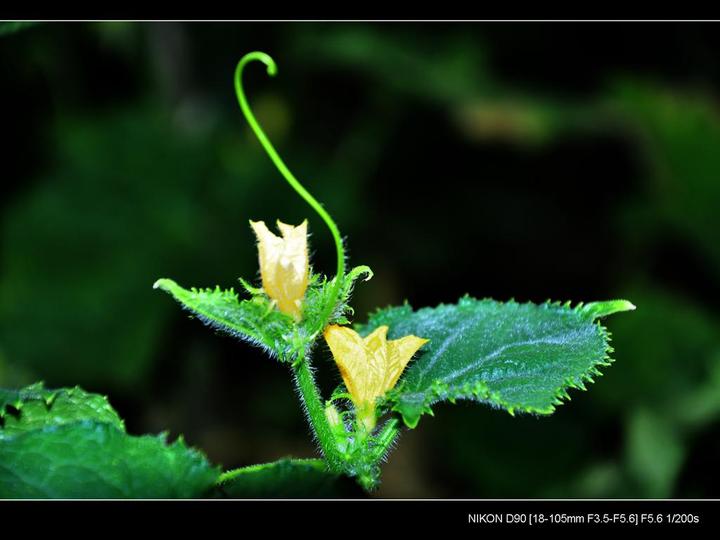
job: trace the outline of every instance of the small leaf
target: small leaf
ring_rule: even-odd
[[[229,472],[222,475],[217,492],[217,496],[223,498],[321,498],[342,495],[342,491],[349,482],[339,476],[328,471],[324,462],[318,459],[292,459],[287,458],[271,463],[251,466]]]
[[[160,279],[153,286],[169,293],[185,308],[189,310],[207,325],[265,349],[270,353],[283,358],[292,352],[292,339],[294,327],[292,318],[272,308],[271,303],[261,296],[256,296],[249,300],[240,300],[233,289],[221,290],[218,286],[214,289],[184,289],[171,279]]]
[[[113,425],[89,420],[69,424],[50,426],[9,437],[0,437],[0,498],[188,498],[202,496],[213,486],[219,472],[211,466],[200,452],[189,448],[181,441],[168,445],[163,435],[135,437],[127,434]]]
[[[482,402],[505,409],[511,414],[522,412],[549,414],[565,399],[569,399],[567,388],[586,389],[584,384],[600,373],[597,367],[609,365],[609,335],[603,326],[593,321],[598,317],[633,308],[632,304],[621,300],[589,304],[584,307],[571,308],[569,303],[521,304],[514,302],[503,303],[488,299],[480,300],[465,297],[455,305],[445,305],[413,311],[409,305],[382,310],[371,316],[368,324],[361,328],[361,333],[368,334],[380,325],[389,325],[392,339],[412,334],[430,340],[415,360],[411,361],[397,388],[387,395],[385,401],[393,410],[401,413],[407,426],[415,428],[422,414],[432,413],[431,404],[445,400],[468,399]]]
[[[309,350],[326,324],[346,322],[345,314],[352,310],[347,304],[355,281],[362,273],[372,277],[372,272],[366,265],[354,269],[344,276],[339,293],[339,298],[334,297],[334,280],[329,281],[315,274],[311,275],[303,303],[301,321],[297,324],[292,317],[280,312],[267,296],[244,280],[240,280],[245,290],[252,295],[250,299],[240,300],[235,290],[207,289],[185,289],[170,279],[160,279],[153,286],[169,293],[184,307],[209,326],[264,349],[272,356],[284,361],[294,361],[298,354]],[[334,303],[333,309],[329,309],[329,305]]]

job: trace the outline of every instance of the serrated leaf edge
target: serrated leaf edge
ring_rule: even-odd
[[[12,406],[20,415],[20,421],[22,421],[22,414],[24,406],[27,402],[34,401],[43,401],[47,413],[51,413],[54,405],[59,395],[66,394],[71,398],[75,392],[82,392],[90,396],[99,397],[103,400],[103,405],[115,413],[124,432],[125,429],[125,422],[115,410],[110,403],[107,395],[92,393],[85,390],[78,385],[70,388],[50,389],[46,389],[43,383],[40,382],[18,390],[19,399],[12,403],[7,403],[0,407],[0,438],[6,437],[3,433],[3,426],[2,422],[8,413],[7,407]],[[39,392],[49,392],[47,397]],[[62,425],[75,423],[75,421],[62,424]]]
[[[425,394],[418,417],[409,417],[404,414],[401,406],[396,400],[402,392],[402,378],[398,386],[384,397],[383,402],[391,405],[391,410],[400,413],[406,426],[414,430],[423,414],[434,416],[432,405],[444,401],[454,403],[458,400],[469,400],[487,404],[505,410],[513,417],[516,412],[546,416],[555,412],[556,408],[571,399],[568,389],[588,390],[585,385],[595,383],[595,378],[603,375],[599,368],[609,366],[615,361],[610,355],[614,350],[611,344],[611,333],[599,322],[594,319],[622,311],[632,310],[636,307],[628,301],[625,308],[597,315],[594,310],[586,308],[602,303],[598,302],[587,304],[580,302],[573,307],[571,301],[555,301],[547,300],[541,304],[530,302],[519,303],[512,299],[506,302],[498,301],[490,298],[476,299],[466,294],[455,304],[441,303],[434,307],[424,307],[415,311],[407,301],[401,306],[392,306],[378,309],[368,317],[368,324],[358,326],[362,331],[375,316],[389,309],[408,309],[413,313],[445,307],[459,306],[463,302],[489,302],[506,305],[531,305],[541,307],[557,307],[569,309],[579,314],[598,327],[605,346],[603,357],[592,364],[585,373],[573,378],[566,379],[556,390],[551,404],[547,408],[527,407],[512,405],[504,400],[495,392],[491,392],[483,381],[476,381],[451,390],[447,384],[435,380],[429,392]]]
[[[227,334],[240,340],[262,349],[269,355],[274,358],[278,356],[277,352],[267,343],[264,342],[260,336],[245,328],[241,331],[235,329],[228,325],[223,325],[217,322],[207,313],[202,310],[189,307],[179,296],[176,292],[177,289],[188,292],[192,294],[211,294],[220,293],[226,296],[226,300],[235,300],[239,305],[241,302],[238,295],[233,288],[227,289],[222,289],[217,285],[213,288],[199,288],[193,287],[186,289],[170,278],[161,278],[154,283],[153,289],[160,289],[171,295],[180,305],[182,309],[190,313],[201,321],[206,326],[218,332]]]

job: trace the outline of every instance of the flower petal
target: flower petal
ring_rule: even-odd
[[[388,341],[388,362],[384,384],[385,389],[383,393],[393,388],[407,365],[413,356],[422,346],[426,344],[430,340],[411,335],[395,340]]]
[[[381,326],[364,338],[348,327],[331,325],[326,328],[324,335],[339,368],[344,382],[357,407],[374,406],[376,400],[394,387],[406,366],[412,357],[428,340],[414,336],[406,336],[397,340],[387,341],[388,326]]]
[[[301,312],[301,305],[307,288],[309,269],[309,261],[307,245],[307,219],[300,225],[296,227],[277,221],[278,227],[282,234],[282,238],[273,234],[262,221],[250,223],[258,239],[258,249],[260,269],[264,290],[269,297],[276,301],[280,311],[290,314],[299,320]]]
[[[346,387],[356,405],[362,403],[364,394],[363,390],[366,382],[367,349],[361,336],[349,328],[336,325],[329,325],[324,331],[324,336],[337,364]]]

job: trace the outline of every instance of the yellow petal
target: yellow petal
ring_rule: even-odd
[[[367,351],[362,338],[350,328],[330,324],[324,331],[324,336],[337,364],[346,387],[356,404],[362,402],[363,391],[366,386],[363,381],[365,377],[367,360]]]
[[[302,301],[306,292],[308,280],[309,266],[307,243],[307,219],[302,224],[296,227],[278,221],[277,225],[283,237],[279,237],[272,233],[262,221],[250,223],[258,239],[258,247],[259,263],[264,291],[276,302],[280,311],[293,315],[298,321],[300,317]]]
[[[384,383],[386,391],[394,387],[406,366],[417,351],[430,340],[422,338],[413,335],[409,335],[397,340],[392,340],[388,342],[388,366]]]
[[[388,389],[385,384],[389,359],[388,350],[387,334],[388,330],[388,326],[381,326],[376,329],[363,340],[366,352],[366,362],[364,371],[363,390],[362,394],[364,402],[374,404],[377,398],[384,394]]]
[[[329,325],[324,332],[324,336],[339,368],[341,375],[359,413],[363,415],[363,421],[370,430],[375,422],[374,410],[376,400],[394,387],[407,364],[413,356],[428,340],[414,336],[407,336],[397,340],[387,341],[388,326],[380,326],[364,339],[351,328]]]

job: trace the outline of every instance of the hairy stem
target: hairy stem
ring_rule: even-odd
[[[373,456],[375,460],[380,460],[385,455],[387,451],[399,434],[400,428],[400,424],[398,418],[392,418],[385,424],[375,438],[376,445]]]
[[[334,434],[326,418],[324,407],[309,364],[306,358],[302,358],[293,364],[293,370],[297,387],[307,414],[308,419],[330,469],[335,472],[339,472],[342,468],[342,463]]]
[[[234,469],[223,472],[218,478],[215,483],[215,485],[220,486],[229,482],[245,474],[261,471],[262,470],[275,465],[274,463],[268,463],[264,464],[258,464]],[[326,464],[323,460],[315,459],[293,459],[292,462],[299,464],[323,466]]]

